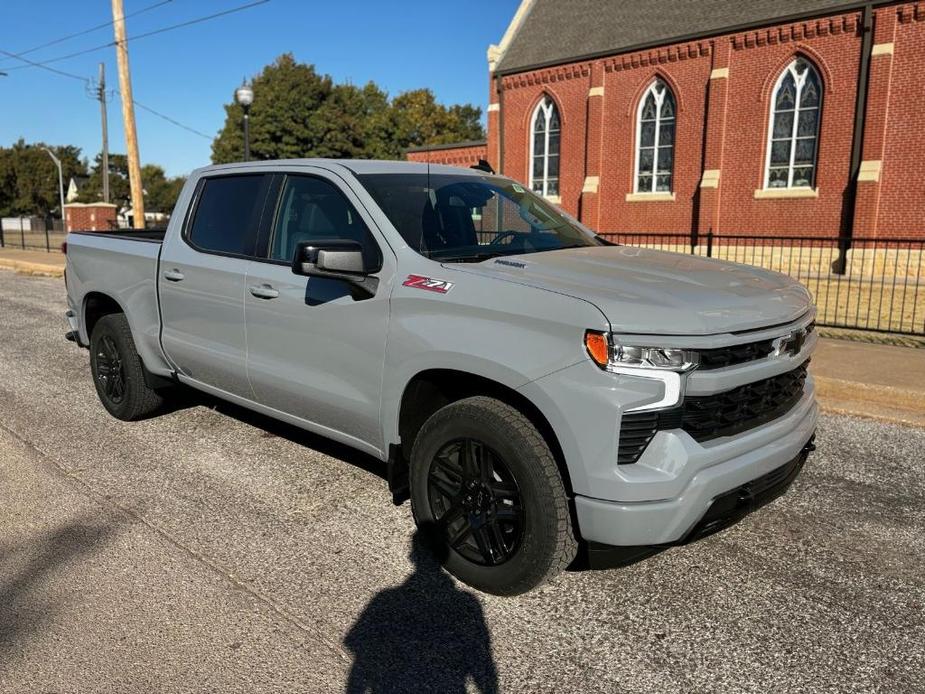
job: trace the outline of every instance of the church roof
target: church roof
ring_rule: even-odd
[[[860,8],[867,3],[850,0],[568,0],[527,0],[509,32],[511,36],[496,69],[504,74],[538,67],[620,53],[668,43],[694,39],[726,32]],[[875,1],[870,4],[886,4],[883,0]]]

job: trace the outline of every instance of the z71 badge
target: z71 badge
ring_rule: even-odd
[[[407,279],[403,282],[403,286],[421,289],[444,294],[448,293],[454,285],[450,282],[438,279],[413,274],[407,276]]]

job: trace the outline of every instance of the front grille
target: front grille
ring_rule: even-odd
[[[699,370],[709,370],[738,365],[766,358],[774,351],[774,338],[760,341],[699,351],[700,359]],[[814,321],[806,327],[806,335],[813,331],[815,327]]]
[[[618,464],[635,463],[658,431],[681,428],[699,442],[736,434],[769,422],[783,415],[795,406],[802,396],[809,360],[789,372],[713,395],[687,397],[680,406],[664,410],[626,414],[622,417],[618,454]]]
[[[745,363],[765,358],[773,352],[774,348],[772,339],[762,341],[700,351],[700,359],[699,368],[703,370],[712,370]]]

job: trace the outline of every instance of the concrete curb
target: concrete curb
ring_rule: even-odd
[[[925,391],[881,385],[873,385],[846,380],[814,376],[818,400],[824,413],[843,414],[925,428]]]
[[[861,343],[907,347],[925,349],[925,337],[921,337],[880,332],[865,331],[835,328],[819,327],[818,332],[821,337]]]
[[[12,270],[20,274],[35,276],[52,277],[58,278],[63,276],[64,272],[64,268],[60,266],[43,264],[4,258],[0,257],[0,268]]]

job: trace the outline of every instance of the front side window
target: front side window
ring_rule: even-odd
[[[672,190],[672,179],[675,137],[676,103],[672,92],[662,80],[656,79],[642,96],[637,113],[636,191],[640,193],[669,192]]]
[[[545,95],[533,112],[531,127],[530,187],[535,193],[545,196],[559,196],[560,126],[560,116],[554,101]]]
[[[203,181],[189,233],[189,240],[196,248],[209,252],[237,255],[253,255],[261,206],[257,203],[263,201],[264,175],[242,175],[210,178]]]
[[[809,62],[802,58],[797,58],[786,68],[778,79],[772,94],[765,185],[765,189],[784,188],[812,188],[815,184],[815,177],[822,91],[822,84],[817,72]]]
[[[594,234],[541,198],[511,180],[495,176],[423,174],[364,174],[358,178],[408,245],[423,256],[446,262],[477,262],[498,256],[515,255],[579,247],[605,245]]]
[[[357,241],[363,245],[365,251],[372,252],[377,248],[366,225],[340,190],[331,183],[322,179],[308,176],[288,176],[284,186],[270,249],[270,259],[289,262],[293,259],[296,246],[300,243],[332,239]]]

